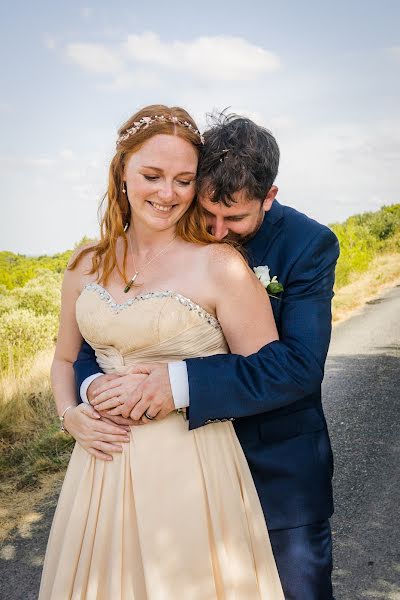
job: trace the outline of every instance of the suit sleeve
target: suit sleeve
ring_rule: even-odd
[[[335,267],[339,254],[338,240],[331,230],[325,228],[317,234],[303,251],[290,270],[282,299],[280,340],[266,345],[256,353],[247,357],[231,354],[186,360],[188,372],[190,397],[189,424],[190,429],[200,427],[210,420],[245,417],[274,410],[297,401],[319,389],[323,379],[325,362],[331,335],[331,304],[333,293]]]
[[[76,395],[78,403],[82,402],[80,395],[80,389],[83,382],[86,378],[96,373],[103,372],[97,363],[94,350],[86,341],[84,341],[78,354],[77,360],[73,364],[75,376],[76,390]]]

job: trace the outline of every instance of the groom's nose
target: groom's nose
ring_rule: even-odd
[[[218,240],[221,240],[225,238],[229,232],[229,230],[227,227],[223,217],[216,217],[213,222],[211,228],[212,235]]]

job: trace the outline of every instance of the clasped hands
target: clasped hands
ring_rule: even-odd
[[[143,425],[152,421],[143,416],[146,411],[151,416],[155,415],[159,420],[175,409],[169,378],[168,365],[161,363],[153,363],[149,365],[138,365],[131,368],[129,373],[121,376],[117,375],[104,375],[96,379],[90,384],[87,394],[91,406],[85,403],[80,404],[65,414],[65,423],[66,429],[75,439],[80,446],[97,459],[109,461],[113,461],[113,454],[123,452],[122,444],[129,443],[132,425]]]
[[[131,420],[131,425],[140,425],[150,423],[152,419],[148,419],[145,414],[157,419],[162,419],[175,409],[169,377],[168,365],[164,363],[150,363],[152,364],[136,365],[131,367],[128,373],[121,375],[105,375],[97,378],[90,385],[87,393],[90,404],[101,414],[117,423],[120,417]]]

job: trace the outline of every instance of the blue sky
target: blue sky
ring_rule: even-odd
[[[0,141],[0,248],[30,254],[51,253],[70,248],[85,235],[97,235],[97,204],[106,187],[107,171],[119,125],[141,106],[150,103],[179,104],[188,109],[204,129],[206,111],[228,107],[268,127],[276,135],[282,155],[278,181],[280,200],[327,224],[357,213],[399,201],[400,117],[400,2],[388,0],[380,2],[342,1],[244,1],[190,3],[178,1],[134,2],[16,1],[0,9],[0,48],[2,59],[0,109],[1,132]]]

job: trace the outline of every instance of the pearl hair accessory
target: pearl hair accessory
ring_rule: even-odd
[[[194,128],[192,124],[185,120],[180,119],[176,116],[162,115],[155,115],[150,117],[143,117],[138,121],[133,123],[133,127],[127,129],[124,133],[119,136],[116,143],[117,147],[121,144],[120,143],[126,140],[133,135],[142,128],[146,128],[156,122],[163,122],[167,121],[189,129],[199,136],[201,143],[204,144],[204,138],[198,130]]]

